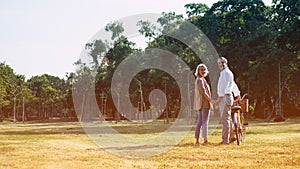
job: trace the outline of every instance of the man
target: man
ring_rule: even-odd
[[[240,92],[235,82],[234,83],[234,78],[233,74],[229,68],[228,67],[228,62],[226,58],[224,57],[220,57],[217,62],[220,69],[221,70],[220,75],[218,82],[217,91],[218,97],[215,103],[219,103],[219,108],[220,112],[222,115],[222,126],[223,124],[222,133],[222,140],[221,144],[230,144],[228,143],[235,141],[233,133],[231,114],[231,108],[233,104],[234,100],[234,96],[238,98],[235,100],[240,100]]]

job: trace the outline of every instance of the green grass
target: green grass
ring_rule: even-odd
[[[194,132],[190,131],[188,135],[177,145],[167,152],[150,158],[128,158],[114,155],[103,150],[94,144],[84,132],[79,123],[74,122],[38,123],[14,123],[8,122],[0,123],[0,168],[96,168],[199,168],[299,168],[300,164],[300,118],[288,119],[284,122],[275,123],[273,122],[265,122],[261,120],[250,121],[247,130],[247,141],[239,147],[235,144],[225,145],[217,145],[221,140],[221,128],[218,127],[209,137],[210,144],[206,145],[195,146],[193,136]],[[131,124],[110,124],[117,129],[120,133],[130,135],[130,137],[141,137],[140,135],[145,132],[147,136],[152,136],[165,129],[167,125],[160,123],[156,123],[151,129],[151,125],[143,125],[133,124],[134,127],[130,129]]]

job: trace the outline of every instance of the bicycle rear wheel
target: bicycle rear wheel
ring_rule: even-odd
[[[242,138],[242,142],[245,142],[246,140],[246,128],[244,127],[243,126],[241,130]]]
[[[241,126],[239,117],[237,113],[235,112],[233,115],[233,120],[235,129],[235,133],[236,137],[237,145],[240,145],[242,141],[243,137],[241,131],[241,127],[239,126]]]
[[[241,116],[241,126],[242,140],[244,143],[246,140],[246,126],[244,126],[249,124],[245,123],[244,113],[242,113]]]
[[[237,144],[238,145],[240,145],[242,143],[243,135],[239,126],[237,125],[235,125],[236,138]]]

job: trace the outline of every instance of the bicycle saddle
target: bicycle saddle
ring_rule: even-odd
[[[241,106],[234,106],[230,109],[235,110],[241,110]]]

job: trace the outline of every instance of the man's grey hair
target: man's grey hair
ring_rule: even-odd
[[[224,61],[227,65],[228,61],[225,57],[220,57],[219,56],[218,61]]]

